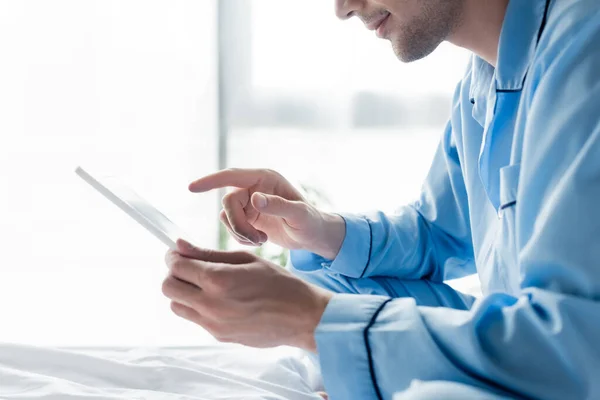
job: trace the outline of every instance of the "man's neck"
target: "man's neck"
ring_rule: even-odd
[[[496,67],[500,36],[509,0],[466,0],[462,21],[449,39],[450,42],[456,45],[470,50],[492,65]]]

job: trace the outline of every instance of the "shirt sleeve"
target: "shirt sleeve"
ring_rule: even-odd
[[[528,118],[524,123],[520,183],[515,206],[515,264],[505,268],[519,268],[522,278],[520,295],[495,293],[481,299],[468,311],[416,306],[414,299],[389,299],[371,296],[337,295],[330,303],[317,330],[316,339],[326,387],[332,398],[391,399],[394,393],[405,390],[413,379],[454,381],[521,398],[568,399],[600,399],[600,351],[598,345],[600,334],[600,114],[600,53],[596,50],[600,39],[600,29],[590,30],[584,24],[578,37],[570,37],[569,45],[554,46],[541,42],[544,53],[532,67],[530,93],[523,93]]]
[[[452,126],[448,123],[422,191],[420,199],[416,203],[400,208],[393,216],[381,212],[365,215],[342,215],[346,224],[346,235],[339,253],[335,260],[326,260],[316,255],[302,251],[291,251],[291,261],[296,269],[307,271],[325,267],[343,275],[353,278],[376,276],[386,276],[407,279],[420,279],[425,278],[437,282],[469,275],[475,273],[471,232],[468,216],[467,196],[457,150],[453,137]],[[458,102],[459,90],[457,90],[455,103]]]

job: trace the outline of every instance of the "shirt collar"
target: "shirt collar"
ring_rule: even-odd
[[[476,99],[486,95],[489,90],[490,80],[495,77],[496,91],[521,91],[530,66],[534,56],[538,41],[544,29],[549,7],[551,0],[510,0],[507,9],[500,36],[497,65],[495,69],[489,64],[478,56],[474,56],[472,67],[471,99]]]
[[[551,0],[510,0],[507,10],[500,37],[496,75],[496,89],[502,91],[518,91],[522,90],[527,73],[534,57],[539,39],[545,27],[548,10]]]

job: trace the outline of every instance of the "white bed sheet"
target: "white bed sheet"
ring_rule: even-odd
[[[39,399],[49,400],[100,399],[138,399],[219,400],[223,399],[266,400],[317,400],[321,398],[314,393],[322,388],[319,372],[306,354],[298,350],[286,348],[263,350],[252,349],[239,346],[217,345],[198,348],[132,348],[110,349],[63,349],[41,348],[10,344],[0,344],[0,399],[10,400]]]

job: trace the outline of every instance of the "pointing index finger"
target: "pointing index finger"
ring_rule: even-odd
[[[206,176],[195,181],[189,185],[189,189],[191,192],[198,193],[206,192],[214,189],[230,187],[244,188],[248,188],[259,182],[264,176],[264,172],[259,170],[239,169],[226,169]]]

